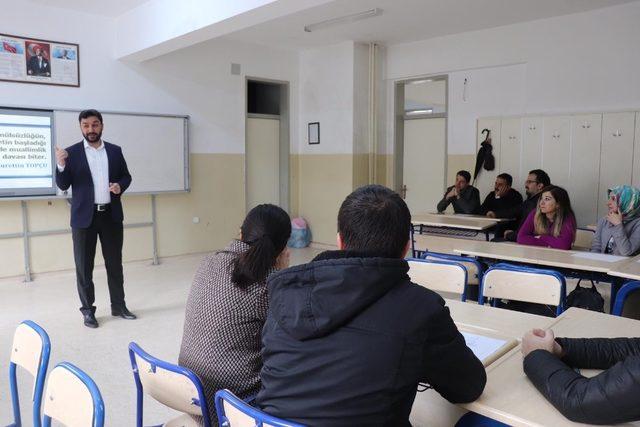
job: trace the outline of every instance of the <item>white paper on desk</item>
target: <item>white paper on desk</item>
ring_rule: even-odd
[[[610,263],[616,262],[627,259],[629,258],[624,256],[619,256],[607,254],[588,252],[581,252],[579,253],[574,253],[573,255],[574,257],[587,259],[606,262],[612,262]]]
[[[478,359],[483,362],[507,343],[507,340],[493,338],[465,331],[460,331],[465,339],[467,345]]]

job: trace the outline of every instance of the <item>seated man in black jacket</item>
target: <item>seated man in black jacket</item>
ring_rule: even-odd
[[[512,188],[512,184],[513,180],[512,176],[506,173],[502,173],[495,178],[494,191],[489,193],[482,204],[480,210],[480,214],[492,218],[508,218],[513,209],[520,206],[523,199],[519,192]]]
[[[434,292],[411,282],[407,274],[408,265],[404,258],[409,248],[410,213],[403,199],[390,189],[375,184],[358,189],[346,198],[339,210],[337,243],[340,250],[321,253],[312,262],[273,273],[268,280],[269,310],[262,337],[263,349],[262,387],[255,400],[259,407],[273,415],[311,426],[409,426],[409,416],[419,383],[426,383],[451,402],[470,402],[479,397],[485,386],[486,376],[483,366],[468,347],[452,320],[443,299]]]
[[[444,212],[451,203],[455,214],[477,214],[480,208],[480,197],[478,189],[474,187],[470,184],[471,179],[471,175],[468,171],[462,170],[457,172],[455,184],[447,188],[442,200],[437,205],[437,211],[440,213]]]
[[[525,190],[527,198],[521,205],[517,205],[505,210],[503,213],[505,218],[514,218],[515,222],[510,222],[506,224],[499,224],[496,228],[494,241],[510,241],[515,242],[517,237],[517,233],[520,227],[531,211],[536,208],[541,195],[542,189],[551,184],[550,176],[544,171],[540,169],[536,169],[530,171],[525,182]]]
[[[522,349],[524,360],[524,371],[539,391],[566,417],[572,421],[591,424],[613,424],[640,420],[640,338],[558,338],[554,340],[554,333],[550,330],[535,329],[523,336]],[[588,369],[605,369],[593,378],[587,378],[574,371],[572,367]]]

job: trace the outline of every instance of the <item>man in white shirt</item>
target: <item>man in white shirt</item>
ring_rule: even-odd
[[[80,309],[84,317],[84,324],[91,328],[98,328],[98,323],[95,317],[93,271],[97,239],[100,238],[107,273],[112,315],[133,320],[137,317],[127,309],[124,299],[122,257],[123,235],[123,214],[120,196],[130,186],[131,178],[120,146],[101,141],[103,126],[102,116],[97,110],[84,110],[79,115],[80,129],[85,139],[66,149],[56,148],[56,158],[57,166],[56,181],[59,188],[65,190],[72,186],[71,223],[78,292],[82,305]]]

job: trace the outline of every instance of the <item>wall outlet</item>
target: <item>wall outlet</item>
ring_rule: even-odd
[[[194,224],[198,224],[200,222],[200,218],[196,216],[194,217],[193,217],[192,221]]]

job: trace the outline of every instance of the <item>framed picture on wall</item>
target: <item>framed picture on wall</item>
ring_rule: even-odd
[[[308,123],[308,143],[311,144],[319,144],[320,142],[320,123],[318,122],[310,122],[312,123]]]
[[[0,80],[4,81],[79,87],[79,44],[21,37],[4,34],[0,34]]]

